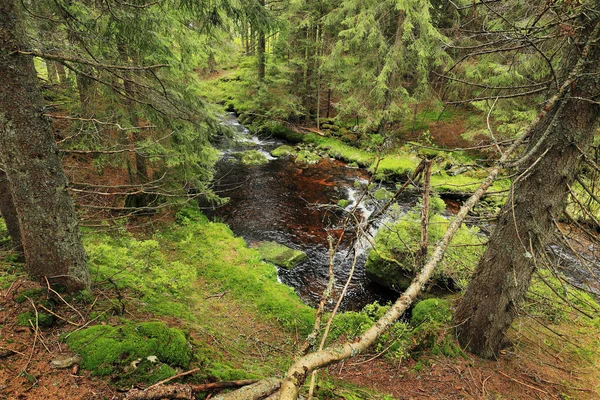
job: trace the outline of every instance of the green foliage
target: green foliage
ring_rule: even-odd
[[[337,204],[338,206],[339,207],[345,209],[350,203],[350,201],[346,199],[340,199]]]
[[[117,377],[118,382],[124,384],[128,382],[142,382],[153,383],[173,375],[177,372],[175,368],[188,368],[191,360],[191,349],[183,332],[174,328],[169,328],[164,322],[147,322],[138,324],[128,323],[121,326],[97,325],[73,332],[65,339],[70,348],[82,356],[81,366],[97,376],[104,376],[111,375]]]

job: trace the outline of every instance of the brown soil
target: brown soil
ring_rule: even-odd
[[[41,288],[38,284],[19,278],[9,289],[0,292],[0,399],[71,399],[75,400],[96,399],[119,399],[116,389],[99,379],[91,377],[87,372],[79,370],[77,366],[64,369],[51,368],[51,361],[60,356],[69,354],[68,349],[58,340],[61,334],[75,329],[64,323],[57,323],[55,327],[47,329],[36,329],[32,327],[24,327],[17,325],[17,316],[31,309],[31,303],[27,302],[19,304],[15,301],[16,294],[26,289]],[[76,321],[78,316],[64,306],[55,311],[64,318]]]

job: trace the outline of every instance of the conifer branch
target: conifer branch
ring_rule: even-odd
[[[169,67],[169,64],[159,64],[148,66],[128,66],[109,64],[105,64],[81,58],[58,54],[54,54],[32,50],[28,51],[18,50],[13,53],[28,55],[54,61],[71,62],[90,66],[95,68],[131,71],[143,71]]]

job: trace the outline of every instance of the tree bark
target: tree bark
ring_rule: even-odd
[[[9,233],[11,237],[13,250],[19,253],[23,253],[23,249],[22,244],[20,228],[16,210],[11,192],[10,191],[8,180],[4,171],[0,169],[0,213],[4,219]]]
[[[24,30],[20,23],[18,7],[15,0],[0,1],[0,162],[5,170],[20,225],[22,241],[29,273],[35,277],[47,277],[51,283],[60,285],[67,290],[75,290],[89,287],[90,279],[87,263],[87,257],[82,245],[73,204],[67,192],[67,180],[63,172],[52,130],[49,121],[43,117],[43,99],[39,88],[32,58],[15,52],[26,48]]]
[[[505,334],[517,314],[518,304],[523,300],[531,280],[537,256],[542,254],[554,230],[554,223],[563,212],[569,189],[576,176],[582,156],[580,149],[584,151],[590,147],[599,122],[600,108],[599,104],[587,100],[600,93],[600,81],[597,61],[600,56],[600,46],[596,42],[600,25],[598,21],[585,46],[577,63],[563,87],[567,89],[561,99],[553,104],[533,128],[533,134],[506,203],[502,209],[497,225],[488,243],[487,248],[476,269],[472,280],[458,305],[455,315],[459,342],[470,351],[484,358],[496,359],[505,341]]]

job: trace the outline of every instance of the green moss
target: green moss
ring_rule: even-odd
[[[412,311],[410,322],[412,326],[418,326],[426,322],[444,323],[451,321],[450,307],[448,301],[436,298],[432,298],[430,299],[422,300],[415,305]]]
[[[256,247],[264,260],[289,270],[293,268],[299,263],[303,261],[307,258],[307,254],[302,251],[290,248],[284,245],[274,242],[262,242]]]
[[[298,152],[296,157],[295,162],[299,164],[303,164],[310,165],[318,163],[321,159],[320,155],[310,150],[303,149]]]
[[[239,160],[245,165],[260,165],[268,163],[268,160],[265,155],[260,152],[256,150],[249,150],[242,152],[235,153],[232,155]]]
[[[35,326],[36,324],[36,315],[34,311],[28,311],[17,316],[17,324],[20,326],[27,327]],[[53,315],[42,312],[38,312],[37,319],[37,323],[39,327],[44,328],[49,327],[53,324],[55,319]]]
[[[44,291],[41,289],[27,289],[20,292],[19,293],[15,298],[15,302],[16,302],[20,304],[26,302],[28,297],[32,300],[36,301],[40,299]]]
[[[91,371],[93,375],[102,376],[115,375],[120,382],[130,381],[151,383],[157,380],[163,379],[176,373],[175,367],[188,368],[191,360],[191,351],[183,332],[174,328],[169,328],[164,322],[147,322],[136,324],[127,324],[120,326],[98,325],[74,332],[65,340],[71,349],[82,356],[81,367]]]
[[[340,208],[344,208],[345,209],[350,203],[350,201],[346,199],[340,199],[337,204]]]
[[[375,174],[376,178],[380,180],[389,180],[406,179],[417,167],[420,161],[416,156],[406,152],[402,152],[385,156],[381,159],[377,168],[375,163],[370,167],[370,171]]]
[[[278,282],[276,271],[272,264],[264,263],[257,249],[249,249],[243,239],[235,237],[229,228],[223,224],[200,220],[181,225],[173,225],[171,231],[163,234],[165,246],[170,246],[179,259],[185,260],[188,269],[202,276],[204,280],[216,286],[216,290],[228,290],[233,297],[256,309],[263,318],[276,320],[286,328],[294,332],[298,330],[301,334],[308,334],[312,328],[314,317],[312,309],[302,303],[292,288]]]
[[[325,150],[330,157],[349,162],[353,162],[361,166],[368,166],[376,159],[373,153],[359,149],[355,147],[344,143],[337,139],[329,137],[325,137],[312,133],[304,136],[305,142],[316,144],[319,149]]]
[[[291,146],[287,145],[282,145],[271,151],[271,155],[275,157],[283,157],[296,154],[295,153],[295,149]]]

